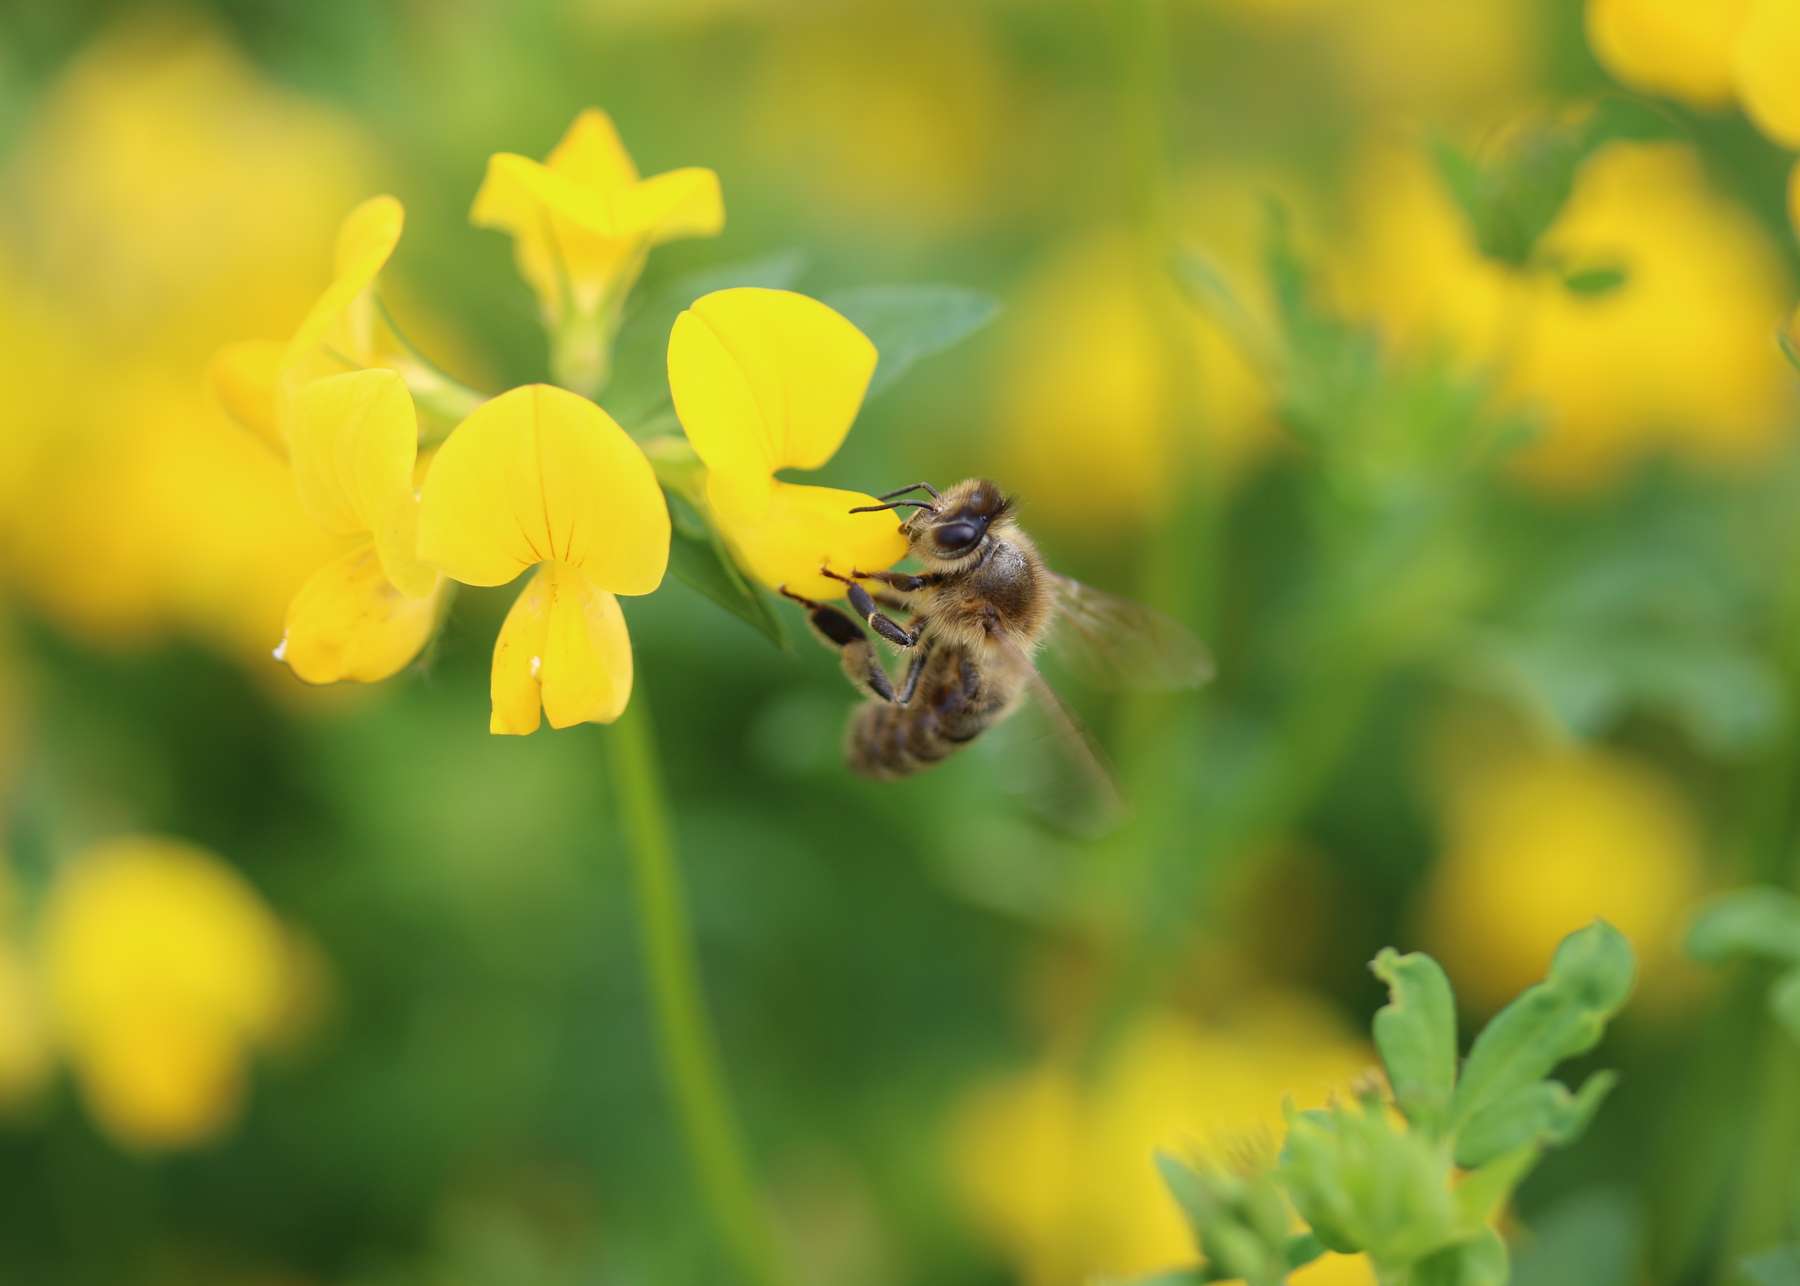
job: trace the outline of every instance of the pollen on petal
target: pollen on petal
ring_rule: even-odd
[[[288,644],[288,638],[285,632],[280,641],[272,651],[271,655],[276,661],[285,663]]]

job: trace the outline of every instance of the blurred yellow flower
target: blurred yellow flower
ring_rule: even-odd
[[[209,373],[216,397],[229,413],[279,452],[286,452],[296,400],[308,383],[321,377],[384,364],[390,355],[381,349],[381,327],[373,286],[401,238],[404,222],[404,208],[392,196],[378,196],[360,203],[342,220],[336,243],[333,280],[315,302],[284,346],[264,339],[231,343],[216,353]]]
[[[152,1149],[188,1146],[216,1135],[230,1124],[240,1108],[249,1054],[278,1037],[289,1000],[288,942],[282,926],[256,893],[236,872],[203,850],[172,840],[140,837],[110,841],[78,856],[61,869],[49,893],[40,927],[41,960],[53,1022],[90,1110],[103,1128],[126,1147]]]
[[[668,354],[669,383],[677,415],[692,446],[706,468],[706,501],[719,528],[741,564],[761,583],[821,600],[843,594],[845,585],[820,575],[820,568],[878,570],[904,557],[907,545],[892,514],[851,514],[851,508],[875,503],[862,493],[784,482],[774,476],[779,469],[821,469],[841,446],[859,409],[878,359],[874,346],[851,322],[820,302],[792,292],[739,287],[706,295],[680,314],[671,333]]]
[[[1004,472],[1046,522],[1080,523],[1085,532],[1108,528],[1127,533],[1155,520],[1199,469],[1229,479],[1275,441],[1267,387],[1228,336],[1145,267],[1144,257],[1123,233],[1101,233],[1068,248],[1045,264],[1012,308],[1000,368],[996,413]],[[1228,252],[1254,239],[1250,221],[1199,209],[1199,196],[1189,196],[1209,250],[1224,242]],[[1217,192],[1196,176],[1190,192]]]
[[[442,576],[418,558],[419,500],[413,484],[418,442],[417,418],[403,379],[392,370],[372,369],[318,378],[298,390],[286,437],[298,494],[310,516],[333,535],[355,538],[352,546],[313,575],[290,602],[282,641],[275,653],[305,682],[380,681],[410,663],[430,637],[439,616]]]
[[[1031,204],[1034,191],[1048,181],[1039,151],[1015,146],[1033,109],[996,50],[987,20],[969,5],[918,2],[904,6],[860,5],[798,7],[780,29],[780,38],[767,43],[745,124],[761,170],[778,174],[802,193],[809,209],[883,229],[883,239],[920,237],[922,233],[997,219]]]
[[[364,149],[346,119],[264,82],[225,40],[202,24],[160,16],[116,24],[83,50],[37,103],[0,179],[8,214],[0,255],[0,380],[14,395],[0,451],[0,572],[60,627],[115,648],[180,630],[265,663],[288,597],[326,549],[299,509],[286,468],[212,412],[194,375],[223,335],[275,333],[303,310],[312,291],[309,253],[359,185]]]
[[[454,430],[438,453],[423,486],[419,554],[454,579],[477,587],[505,584],[533,565],[539,567],[500,628],[493,659],[491,733],[528,734],[538,729],[541,709],[553,728],[617,719],[629,699],[633,676],[629,636],[615,594],[646,595],[659,586],[667,565],[671,532],[667,507],[646,456],[610,416],[590,401],[558,387],[537,385],[514,389],[482,405]]]
[[[683,168],[641,180],[607,113],[591,108],[581,112],[544,163],[508,152],[493,155],[469,216],[475,225],[505,231],[513,237],[519,271],[537,294],[546,322],[559,337],[557,369],[597,388],[603,382],[620,311],[652,248],[671,240],[715,235],[723,228],[724,214],[717,174],[706,168]]]
[[[1458,998],[1492,1011],[1542,976],[1557,944],[1564,936],[1599,916],[1629,937],[1641,963],[1643,999],[1652,1003],[1679,995],[1680,928],[1704,884],[1698,826],[1676,783],[1640,762],[1599,749],[1536,749],[1516,747],[1467,762],[1453,776],[1442,819],[1443,851],[1424,900],[1426,942],[1456,982]]]
[[[1742,466],[1765,460],[1780,445],[1792,387],[1768,334],[1788,305],[1780,255],[1754,217],[1711,190],[1696,156],[1682,146],[1613,144],[1581,170],[1573,195],[1544,240],[1547,253],[1565,263],[1617,266],[1627,274],[1622,287],[1600,297],[1576,295],[1546,273],[1518,274],[1479,256],[1463,217],[1421,156],[1413,152],[1379,154],[1363,175],[1363,252],[1354,269],[1354,288],[1367,309],[1405,340],[1423,347],[1448,340],[1466,359],[1498,369],[1508,401],[1543,412],[1547,432],[1517,457],[1522,473],[1543,485],[1567,489],[1599,484],[1657,449],[1671,449],[1705,465]]]
[[[1285,1098],[1302,1107],[1320,1106],[1373,1064],[1373,1055],[1316,1006],[1298,997],[1267,994],[1224,1023],[1201,1025],[1169,1012],[1149,1018],[1124,1038],[1108,1065],[1085,1085],[1067,1060],[1056,1059],[977,1089],[966,1098],[953,1122],[950,1159],[973,1216],[1029,1286],[1072,1286],[1097,1274],[1126,1278],[1193,1262],[1195,1251],[1186,1221],[1163,1185],[1153,1158],[1158,1149],[1228,1164],[1246,1147],[1273,1146],[1282,1129]],[[1296,1286],[1364,1286],[1373,1280],[1361,1257],[1329,1256],[1293,1277]]]
[[[1366,112],[1419,114],[1439,123],[1452,113],[1491,119],[1495,112],[1535,95],[1544,55],[1543,10],[1514,0],[1457,0],[1453,3],[1413,4],[1384,0],[1334,0],[1325,8],[1329,47],[1351,77],[1356,107]]]
[[[1619,80],[1639,90],[1665,94],[1704,108],[1724,107],[1731,101],[1733,55],[1752,0],[1587,0],[1586,20],[1589,42],[1598,60]]]
[[[1800,148],[1800,4],[1792,0],[1752,0],[1736,45],[1733,69],[1736,88],[1746,113],[1765,135],[1789,149]]]
[[[26,958],[15,943],[0,936],[0,1113],[5,1113],[30,1100],[46,1080],[52,1064],[51,1051],[34,975]]]

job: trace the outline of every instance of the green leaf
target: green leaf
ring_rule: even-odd
[[[872,340],[881,356],[867,394],[871,397],[887,389],[918,361],[947,349],[984,327],[998,312],[998,303],[990,296],[974,289],[944,285],[890,285],[852,288],[826,295],[823,301],[847,317]]]
[[[1416,1263],[1407,1279],[1414,1286],[1507,1286],[1509,1278],[1509,1259],[1504,1241],[1490,1228],[1471,1240],[1435,1253]]]
[[[1740,1273],[1756,1286],[1800,1286],[1800,1245],[1790,1245],[1758,1254],[1743,1261],[1740,1266]]]
[[[1562,277],[1562,284],[1567,291],[1580,297],[1598,298],[1614,293],[1629,282],[1629,272],[1623,265],[1612,264],[1608,265],[1597,265],[1565,271]]]
[[[1800,968],[1781,976],[1771,990],[1769,1000],[1771,1011],[1776,1020],[1796,1039],[1800,1039]]]
[[[1800,897],[1774,886],[1754,886],[1735,890],[1712,899],[1699,910],[1687,938],[1688,951],[1698,960],[1715,963],[1742,955],[1800,964]]]
[[[1451,1102],[1450,1127],[1456,1132],[1488,1109],[1547,1076],[1556,1065],[1597,1045],[1608,1019],[1620,1008],[1631,990],[1635,968],[1632,950],[1624,936],[1604,921],[1597,921],[1565,938],[1556,950],[1547,979],[1530,988],[1489,1023],[1474,1043]]]
[[[755,629],[784,651],[791,650],[786,631],[768,594],[746,581],[731,559],[719,536],[682,497],[665,489],[672,516],[670,568],[676,577]]]
[[[788,288],[797,280],[805,265],[805,255],[796,249],[689,273],[635,295],[634,302],[616,337],[612,362],[613,377],[599,399],[610,414],[635,435],[671,406],[667,380],[667,346],[675,318],[698,298],[713,291],[742,286]]]
[[[1596,1110],[1617,1081],[1612,1072],[1600,1072],[1590,1077],[1579,1092],[1573,1095],[1562,1084],[1549,1080],[1527,1085],[1476,1113],[1463,1127],[1456,1139],[1455,1157],[1459,1166],[1475,1168],[1506,1152],[1522,1146],[1567,1145],[1584,1131]]]
[[[1391,1000],[1373,1016],[1373,1034],[1398,1105],[1413,1126],[1436,1138],[1441,1132],[1455,1086],[1456,1066],[1456,1021],[1452,988],[1442,968],[1430,957],[1419,952],[1402,955],[1387,947],[1372,961],[1371,970],[1389,987]]]

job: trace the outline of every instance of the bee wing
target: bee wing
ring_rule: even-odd
[[[1056,595],[1056,612],[1050,637],[1050,649],[1084,679],[1099,687],[1161,691],[1197,688],[1214,677],[1214,665],[1210,652],[1185,626],[1150,607],[1100,591],[1066,576],[1051,573]]]
[[[1123,817],[1125,810],[1124,798],[1098,746],[1079,719],[1060,698],[1024,650],[1002,635],[991,636],[995,642],[1011,651],[1013,659],[1027,676],[1027,688],[1036,706],[1043,714],[1076,767],[1089,779],[1109,823]]]

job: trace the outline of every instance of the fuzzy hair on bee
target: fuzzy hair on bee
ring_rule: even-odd
[[[912,509],[899,527],[919,572],[820,569],[823,575],[845,583],[850,613],[781,589],[807,611],[809,623],[822,642],[838,651],[845,675],[868,699],[851,715],[845,750],[851,770],[877,779],[907,776],[942,760],[1012,714],[1028,691],[1036,691],[1058,719],[1079,732],[1036,670],[1034,658],[1058,619],[1068,619],[1075,634],[1101,646],[1134,630],[1159,637],[1158,648],[1175,655],[1137,668],[1173,681],[1150,686],[1192,686],[1211,674],[1204,648],[1179,625],[1144,608],[1096,592],[1052,571],[1016,519],[1014,501],[990,480],[973,477],[941,492],[926,482],[899,488],[852,512]],[[863,626],[910,659],[903,679],[894,685]]]

